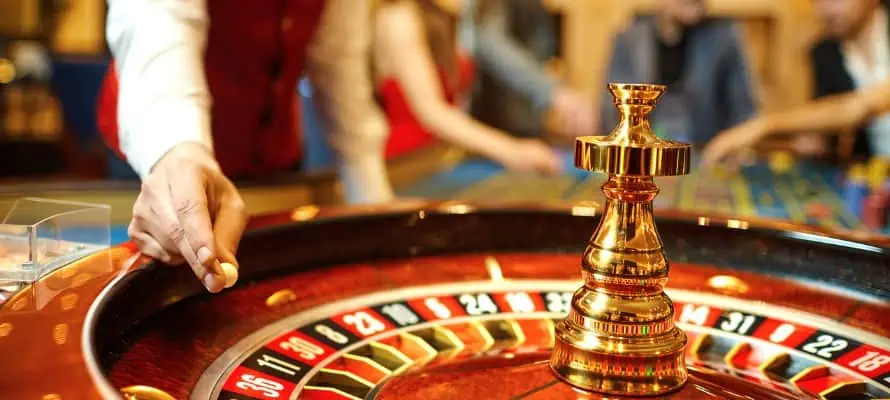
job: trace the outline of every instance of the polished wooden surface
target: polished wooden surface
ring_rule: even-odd
[[[185,269],[149,264],[129,244],[87,258],[56,271],[37,284],[18,293],[0,307],[0,354],[8,355],[0,370],[0,384],[6,399],[90,399],[99,397],[88,374],[82,348],[84,317],[97,296],[115,277],[122,277],[109,292],[119,291],[111,299],[100,321],[119,323],[121,335],[101,334],[110,341],[99,356],[111,369],[111,378],[117,388],[137,383],[159,387],[182,399],[209,362],[244,335],[276,319],[322,303],[364,293],[411,285],[487,279],[481,254],[496,255],[506,277],[518,279],[577,278],[579,252],[595,221],[586,207],[489,208],[453,203],[407,204],[401,208],[367,208],[355,210],[296,209],[293,213],[256,218],[242,248],[242,280],[236,288],[217,295],[207,295]],[[747,230],[725,230],[729,220],[697,219],[687,215],[662,213],[664,217],[687,222],[659,221],[671,257],[678,259],[699,257],[696,249],[715,251],[720,246],[705,239],[738,235],[741,251],[748,245],[763,246],[767,263],[748,271],[734,271],[693,262],[675,262],[668,287],[718,292],[726,289],[708,287],[706,277],[729,273],[747,283],[748,291],[723,293],[822,315],[885,336],[890,336],[890,308],[885,300],[861,294],[874,286],[876,293],[887,293],[877,274],[887,253],[865,254],[844,265],[821,266],[822,254],[844,256],[844,251],[801,243],[802,254],[793,248],[799,240],[773,236],[783,232],[819,231],[783,223],[747,223]],[[794,276],[807,269],[848,268],[831,279],[855,282],[851,291],[774,276],[776,264]],[[294,300],[275,307],[265,305],[268,297],[282,288],[296,289]],[[874,282],[856,283],[855,275],[867,276]],[[302,224],[280,225],[300,219]],[[792,268],[805,261],[800,271]]]
[[[94,299],[117,274],[126,272],[128,267],[143,264],[132,258],[135,249],[125,245],[86,258],[55,271],[37,284],[26,288],[9,299],[0,309],[0,353],[10,361],[0,365],[0,386],[6,399],[89,399],[98,398],[83,359],[82,332],[85,317]]]

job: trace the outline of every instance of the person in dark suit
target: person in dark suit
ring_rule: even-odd
[[[637,18],[630,27],[616,38],[608,79],[612,82],[644,82],[664,84],[669,88],[652,115],[652,122],[656,129],[664,132],[670,138],[702,146],[721,130],[745,121],[755,113],[755,103],[750,76],[737,29],[732,21],[706,18],[706,5],[704,0],[662,0],[662,10],[656,15]],[[601,101],[604,129],[614,125],[618,114],[610,101]]]
[[[824,27],[824,37],[812,47],[810,52],[814,79],[814,102],[794,109],[762,116],[720,134],[704,152],[704,161],[710,164],[730,159],[738,150],[752,145],[766,136],[778,133],[798,133],[831,134],[848,129],[855,130],[852,154],[855,159],[865,159],[875,155],[890,156],[890,62],[890,25],[888,21],[889,1],[873,0],[814,0],[814,5]]]

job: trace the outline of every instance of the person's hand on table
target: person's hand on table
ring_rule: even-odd
[[[204,146],[194,143],[184,143],[176,146],[157,162],[148,177],[143,180],[142,189],[134,205],[132,221],[128,229],[129,236],[138,246],[143,253],[170,265],[187,263],[204,286],[211,292],[217,292],[234,284],[237,279],[237,264],[235,253],[247,222],[247,216],[243,202],[236,188],[222,172],[212,154]]]
[[[553,92],[552,103],[552,109],[557,119],[560,132],[573,137],[592,135],[596,131],[597,115],[591,97],[572,89],[564,87],[560,87]]]
[[[504,151],[500,153],[499,161],[508,169],[512,171],[523,172],[537,172],[549,174],[557,174],[562,172],[562,168],[561,161],[557,153],[549,146],[537,139],[515,139],[513,143]]]
[[[792,150],[797,154],[808,157],[818,157],[823,156],[828,153],[825,140],[823,137],[812,134],[801,134],[793,137],[791,144]]]
[[[758,117],[749,121],[720,133],[709,142],[703,150],[701,163],[703,167],[712,167],[719,163],[727,163],[732,164],[737,162],[736,157],[744,149],[754,145],[768,133],[764,121]]]

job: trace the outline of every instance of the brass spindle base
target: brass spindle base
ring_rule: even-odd
[[[602,393],[630,395],[657,395],[679,388],[687,378],[684,354],[687,336],[673,324],[673,305],[663,289],[668,273],[668,264],[653,220],[651,206],[658,189],[651,178],[613,177],[602,186],[607,200],[602,219],[587,248],[582,263],[585,285],[574,294],[569,315],[556,326],[556,343],[550,365],[558,376],[577,387]]]
[[[608,136],[577,138],[575,158],[576,166],[610,176],[602,188],[606,201],[603,214],[582,258],[583,286],[574,294],[568,316],[556,326],[556,341],[550,364],[553,371],[561,379],[578,388],[613,395],[660,395],[680,388],[688,378],[684,356],[687,339],[685,333],[675,326],[673,304],[663,290],[668,277],[669,265],[652,215],[652,202],[659,191],[652,177],[686,174],[689,167],[689,146],[682,143],[660,140],[652,134],[647,117],[665,88],[653,85],[610,85],[616,106],[623,115],[618,127]]]
[[[665,340],[675,343],[682,343],[680,348],[655,357],[641,355],[656,352],[650,341],[609,342],[613,345],[622,346],[629,353],[638,353],[642,356],[633,357],[626,354],[616,356],[605,348],[593,349],[581,349],[568,343],[588,342],[595,347],[607,347],[598,345],[596,336],[585,338],[581,335],[571,336],[572,329],[560,324],[557,328],[560,333],[555,347],[551,365],[558,377],[578,388],[607,394],[636,396],[664,394],[680,388],[687,379],[687,373],[683,353],[686,340],[683,332],[667,337],[656,337],[651,340]]]

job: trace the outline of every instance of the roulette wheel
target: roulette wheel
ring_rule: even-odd
[[[645,85],[613,85],[614,102],[627,116],[610,136],[578,139],[575,165],[608,173],[605,206],[480,206],[456,201],[359,209],[300,208],[289,214],[254,217],[240,249],[241,279],[236,286],[217,295],[206,294],[186,268],[171,268],[143,258],[129,244],[96,252],[58,268],[12,294],[0,307],[0,351],[8,356],[0,381],[8,398],[245,399],[583,399],[653,396],[696,399],[890,398],[890,241],[869,237],[854,237],[790,223],[752,219],[722,219],[666,210],[653,217],[651,202],[658,193],[651,176],[681,174],[688,170],[688,146],[652,137],[645,118],[664,88]]]

